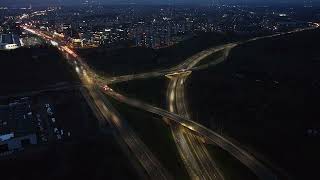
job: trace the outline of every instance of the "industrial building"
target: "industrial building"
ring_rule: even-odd
[[[31,101],[27,98],[23,98],[6,105],[1,105],[0,108],[0,156],[17,151],[23,150],[26,146],[33,145],[37,144],[37,140],[36,127],[34,124],[33,117],[31,109]]]
[[[0,37],[0,49],[4,50],[8,50],[17,49],[17,48],[22,46],[22,44],[20,40],[19,36],[12,34],[1,34]]]

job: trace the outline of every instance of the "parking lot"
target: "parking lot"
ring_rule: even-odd
[[[61,142],[79,138],[86,136],[94,135],[97,131],[97,121],[94,116],[90,109],[84,100],[81,94],[76,90],[67,90],[60,92],[55,92],[43,94],[38,95],[33,98],[33,110],[36,114],[36,120],[38,127],[40,140],[44,143],[47,143],[53,141],[57,141]]]

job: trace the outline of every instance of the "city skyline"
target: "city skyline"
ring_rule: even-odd
[[[0,79],[2,83],[0,90],[0,166],[2,179],[65,180],[75,179],[154,180],[284,180],[316,179],[320,160],[320,116],[318,108],[320,100],[320,57],[319,52],[320,30],[320,6],[310,0],[302,1],[246,0],[45,0],[0,0]]]
[[[116,4],[164,4],[162,5],[169,4],[177,4],[181,5],[185,4],[204,5],[215,3],[222,4],[226,4],[230,3],[235,4],[247,4],[245,3],[254,4],[308,4],[313,3],[315,4],[320,3],[320,0],[284,0],[280,1],[274,0],[199,0],[195,2],[194,0],[62,0],[8,0],[1,0],[0,5],[15,6],[21,6],[30,4],[42,6],[47,5],[78,5],[82,4],[87,1],[92,2],[98,4],[107,4],[105,5],[111,4],[109,5]]]

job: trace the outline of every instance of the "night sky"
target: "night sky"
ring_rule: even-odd
[[[184,3],[188,4],[192,3],[193,4],[208,4],[213,1],[228,2],[246,3],[246,2],[250,3],[254,2],[255,3],[261,3],[265,4],[272,3],[302,3],[306,1],[319,2],[320,2],[320,0],[93,0],[99,2],[102,4],[123,4],[128,3],[149,4],[169,4],[170,2],[174,2],[178,4],[184,4]],[[59,4],[70,5],[74,4],[75,5],[81,4],[80,3],[85,0],[0,0],[0,5],[23,5],[27,4],[42,5]]]

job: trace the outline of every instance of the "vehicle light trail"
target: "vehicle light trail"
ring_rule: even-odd
[[[88,90],[93,100],[93,102],[106,120],[108,120],[109,124],[117,130],[119,134],[115,134],[120,137],[126,144],[130,150],[137,159],[148,175],[150,179],[157,180],[169,180],[173,179],[172,177],[159,161],[142,141],[129,126],[120,116],[101,92],[102,88],[97,85],[96,80],[97,76],[95,72],[90,69],[77,54],[77,53],[67,46],[61,44],[67,44],[64,42],[59,42],[59,40],[55,40],[59,45],[57,48],[62,51],[64,55],[72,56],[68,58],[74,60],[74,63],[70,63],[76,70],[81,82]],[[47,35],[38,30],[35,30],[25,26],[21,27],[29,32],[38,36],[48,41],[55,39]]]

